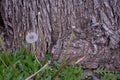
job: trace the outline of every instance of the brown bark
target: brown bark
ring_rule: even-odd
[[[119,47],[120,37],[120,0],[1,0],[0,12],[4,23],[6,34],[8,39],[5,38],[8,48],[17,48],[20,44],[20,40],[18,36],[19,33],[22,33],[23,37],[23,41],[26,45],[25,39],[26,33],[30,31],[34,31],[39,32],[38,27],[38,12],[40,12],[41,13],[40,18],[40,26],[45,39],[46,45],[45,45],[48,51],[51,51],[54,55],[57,54],[61,54],[57,57],[62,57],[64,53],[66,48],[65,48],[69,39],[70,34],[72,30],[70,26],[77,26],[74,30],[74,37],[68,53],[69,54],[68,56],[73,55],[71,56],[85,54],[91,54],[90,58],[94,55],[97,57],[94,61],[91,61],[95,58],[90,59],[89,60],[90,64],[92,62],[98,62],[105,57],[100,56],[102,57],[99,59],[99,55],[105,54],[109,55],[107,58],[111,55],[110,52],[109,48],[116,49],[120,48]],[[39,54],[43,53],[42,43],[39,39],[36,43],[36,49]],[[117,54],[113,53],[114,55],[118,55],[116,51],[116,53]]]

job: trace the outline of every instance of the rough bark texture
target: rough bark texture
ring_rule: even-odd
[[[1,36],[2,36],[6,46],[9,49],[13,49],[19,47],[21,41],[22,41],[27,45],[25,41],[26,32],[27,33],[31,31],[35,31],[37,34],[40,31],[38,25],[39,23],[43,36],[44,34],[44,38],[46,45],[47,51],[51,51],[53,55],[53,57],[61,60],[66,50],[66,46],[70,36],[72,30],[71,26],[77,26],[74,30],[74,36],[70,47],[68,51],[68,57],[71,57],[81,55],[87,55],[88,57],[86,61],[85,59],[85,64],[83,61],[82,63],[85,68],[95,68],[99,66],[105,66],[105,67],[114,69],[115,68],[119,68],[120,70],[120,53],[119,55],[120,43],[120,0],[0,0],[0,30]],[[39,40],[35,43],[37,52],[41,55],[43,52],[42,42]],[[23,36],[23,39],[19,39],[18,35],[20,32]],[[40,12],[40,21],[38,21],[38,12]]]

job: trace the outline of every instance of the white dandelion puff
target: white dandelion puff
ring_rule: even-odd
[[[77,26],[72,26],[73,29],[77,28],[75,27]]]
[[[42,13],[38,12],[38,16],[39,15]]]
[[[29,43],[33,43],[37,41],[38,39],[38,34],[35,33],[35,32],[31,32],[27,34],[26,37],[26,42]]]

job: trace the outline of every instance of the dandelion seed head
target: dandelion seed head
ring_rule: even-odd
[[[28,34],[27,32],[26,38],[26,42],[29,43],[33,43],[37,41],[38,39],[38,34],[37,34],[34,32],[29,32]]]
[[[42,13],[38,12],[38,16],[39,15]]]
[[[74,29],[77,27],[73,26],[71,27]]]

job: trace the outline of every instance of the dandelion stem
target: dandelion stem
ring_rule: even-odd
[[[35,47],[35,43],[32,43],[32,48],[33,50],[32,51],[34,54],[36,61],[41,65],[36,55]]]

